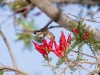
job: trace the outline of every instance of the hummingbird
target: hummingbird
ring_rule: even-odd
[[[52,32],[49,31],[48,27],[50,24],[50,23],[54,22],[51,20],[47,25],[39,30],[38,30],[31,32],[35,34],[39,37],[42,38],[46,36],[47,38],[51,40],[51,39],[55,39],[55,37]]]

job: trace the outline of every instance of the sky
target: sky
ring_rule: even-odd
[[[14,40],[16,39],[15,35],[16,35],[13,25],[13,17],[10,18],[6,21],[5,22],[1,27],[1,29],[6,37],[9,43],[15,57],[17,62],[18,68],[27,72],[33,75],[53,75],[51,70],[52,69],[48,67],[44,67],[42,62],[44,59],[41,54],[34,49],[34,45],[32,48],[32,51],[26,50],[23,51],[22,49],[24,44],[23,43],[22,41],[16,42],[15,44]],[[11,58],[8,51],[6,46],[1,36],[0,37],[0,62],[4,64],[5,65],[9,66],[13,66],[11,59]],[[35,26],[36,25],[40,28],[41,28],[47,24],[50,19],[51,18],[49,18],[43,13],[39,16],[35,17],[33,16],[35,22]],[[78,5],[73,5],[75,6],[69,5],[65,7],[63,7],[63,13],[67,14],[69,13],[75,15],[77,15],[77,12],[79,12],[81,7]],[[66,36],[67,37],[71,32],[68,31],[63,28],[53,28],[55,29],[50,29],[50,30],[55,36],[57,43],[59,40],[59,38],[61,34],[61,30],[63,30]],[[2,14],[11,14],[11,11],[10,13],[8,8],[8,11],[4,10],[2,11],[0,8],[0,15],[1,15],[0,19],[0,23],[8,17],[6,16],[2,16]],[[52,53],[50,53],[50,55],[53,59],[51,63],[54,65],[55,65],[58,58]],[[86,21],[87,25],[91,25],[93,29],[94,28],[96,28],[100,25],[99,24],[93,25],[96,23],[87,22]],[[90,53],[90,49],[85,45],[83,48],[83,52],[85,52]],[[30,15],[39,11],[41,11],[37,8],[35,8],[32,12],[27,15],[31,16]],[[82,75],[85,75],[89,72],[83,71],[82,70]],[[4,75],[10,74],[8,75],[13,75],[13,73],[9,73],[7,71]],[[66,72],[67,72],[67,75],[71,75],[69,72],[69,68]],[[83,15],[86,14],[87,11],[84,7],[84,11],[85,11]],[[58,24],[53,22],[51,25],[58,25]],[[79,73],[78,72],[76,72],[72,75],[75,75]],[[94,7],[96,8],[92,11],[94,11],[98,8],[96,7]],[[90,66],[83,65],[83,66],[88,67]],[[70,17],[75,19],[74,17],[70,16]],[[94,59],[88,59],[91,61]],[[88,18],[87,16],[83,16],[83,17],[87,17]],[[98,16],[97,14],[96,16]],[[34,34],[33,36],[35,36]],[[92,67],[91,69],[93,69]],[[73,10],[70,10],[71,9]]]

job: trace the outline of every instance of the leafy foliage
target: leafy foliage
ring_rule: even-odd
[[[98,42],[95,41],[93,37],[92,31],[89,32],[88,29],[89,31],[90,26],[86,27],[85,23],[83,26],[82,21],[79,21],[77,26],[76,29],[78,30],[78,34],[74,34],[73,41],[73,42],[70,49],[68,50],[70,51],[77,46],[78,46],[79,55],[81,51],[80,51],[82,46],[85,44],[87,44],[90,48],[92,52],[94,52],[98,50],[100,46],[98,43]],[[87,34],[84,32],[88,32],[89,37],[88,38],[84,38],[84,36]],[[75,23],[70,23],[73,24]],[[85,29],[85,30],[84,31],[84,29]],[[80,50],[79,51],[79,49],[80,49]]]
[[[22,27],[23,31],[22,33],[18,33],[16,36],[16,40],[14,41],[23,41],[25,45],[24,48],[24,49],[27,48],[30,50],[31,50],[31,40],[35,40],[40,43],[41,41],[39,37],[35,36],[32,35],[30,31],[31,30],[33,30],[37,28],[33,25],[34,21],[34,20],[29,21],[29,22],[23,19],[22,18],[19,22],[20,26]],[[28,31],[29,29],[29,33]],[[25,30],[26,30],[26,31],[25,32]]]

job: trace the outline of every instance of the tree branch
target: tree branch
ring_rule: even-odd
[[[79,61],[80,64],[93,64],[91,65],[96,64],[96,62],[84,61]]]
[[[78,63],[78,66],[82,67],[83,69],[89,72],[91,72],[89,70]]]
[[[95,70],[94,70],[90,72],[86,75],[93,75],[98,72]]]
[[[5,66],[0,66],[0,70],[4,71],[2,72],[12,71],[16,72],[17,71],[18,73],[22,73],[24,75],[32,75],[28,73],[17,68],[17,70],[16,69],[15,67]]]
[[[71,61],[66,67],[62,69],[63,71],[59,74],[57,75],[62,75],[64,72],[64,75],[67,75],[65,73],[66,69],[70,67],[72,65]]]
[[[65,28],[74,27],[68,22],[71,21],[77,24],[77,22],[76,22],[66,15],[60,12],[60,10],[59,10],[55,7],[47,0],[31,0],[32,2],[33,3],[41,10],[50,18],[56,22],[61,26]],[[100,32],[98,32],[98,31],[91,28],[88,30],[91,31],[92,29],[94,37],[96,41],[100,41]],[[56,17],[56,21],[55,19]]]
[[[9,44],[5,36],[1,30],[0,29],[0,33],[8,49],[8,51],[11,57],[14,67],[17,69],[17,64],[14,56]]]

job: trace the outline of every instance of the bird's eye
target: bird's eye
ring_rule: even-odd
[[[36,32],[31,32],[34,34],[36,34]]]

